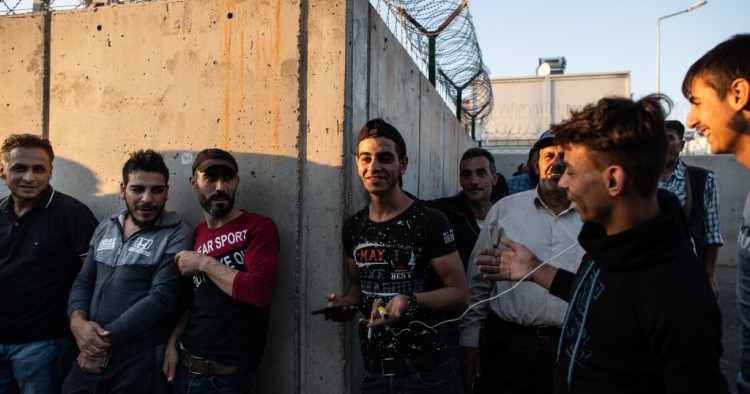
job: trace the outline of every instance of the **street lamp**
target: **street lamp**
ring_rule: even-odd
[[[705,0],[700,0],[687,8],[687,9],[671,14],[661,17],[657,19],[657,33],[656,74],[656,93],[658,94],[660,91],[660,22],[664,19],[666,19],[680,14],[689,12],[698,8],[706,4],[708,2]]]

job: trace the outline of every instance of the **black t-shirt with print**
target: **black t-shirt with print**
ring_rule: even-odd
[[[361,282],[362,302],[359,306],[361,314],[368,319],[374,299],[381,298],[384,305],[397,294],[427,292],[442,287],[442,282],[433,269],[430,260],[457,251],[453,231],[447,218],[440,212],[416,202],[398,216],[383,222],[374,222],[368,219],[368,206],[344,222],[342,233],[346,255],[355,261]],[[367,358],[376,358],[410,356],[444,349],[445,345],[439,339],[437,332],[429,327],[437,323],[439,315],[421,310],[414,316],[403,316],[398,323],[373,329],[372,337],[368,339],[366,327],[360,325],[360,342],[363,355]],[[403,331],[408,328],[412,331]]]

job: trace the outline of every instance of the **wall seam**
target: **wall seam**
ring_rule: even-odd
[[[305,272],[303,263],[307,255],[307,244],[308,238],[305,231],[307,222],[305,214],[305,201],[307,165],[307,137],[309,130],[307,111],[307,97],[308,91],[307,80],[309,48],[309,36],[308,15],[310,11],[309,0],[300,0],[300,9],[299,32],[298,40],[299,60],[298,83],[299,93],[299,122],[297,174],[299,187],[298,192],[298,225],[297,229],[299,240],[295,271],[295,283],[301,284],[295,287],[295,299],[297,323],[294,332],[294,338],[298,352],[295,362],[295,393],[303,393],[302,383],[305,378],[306,342],[306,321],[301,294],[307,289],[307,276]]]
[[[42,85],[42,138],[49,138],[50,100],[50,75],[51,63],[50,59],[51,49],[51,22],[52,12],[48,6],[44,13],[44,51]]]

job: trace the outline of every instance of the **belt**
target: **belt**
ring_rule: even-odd
[[[524,333],[529,335],[533,335],[539,338],[558,338],[562,332],[561,328],[553,326],[526,326],[504,320],[498,317],[493,313],[488,316],[488,325],[493,325],[515,331]]]
[[[384,376],[402,375],[430,369],[434,368],[449,360],[449,356],[447,352],[445,353],[430,353],[429,355],[409,356],[389,358],[364,358],[364,368],[368,373],[375,374],[380,374]]]
[[[187,368],[188,368],[189,372],[194,374],[208,376],[216,376],[229,375],[245,371],[248,369],[233,365],[226,365],[202,358],[196,357],[191,355],[185,351],[181,351],[181,364]]]

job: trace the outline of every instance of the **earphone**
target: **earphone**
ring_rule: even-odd
[[[567,252],[579,244],[578,242],[574,242],[564,250],[546,260],[533,269],[523,277],[515,284],[506,290],[493,296],[470,305],[467,308],[459,317],[442,321],[434,325],[430,326],[423,322],[418,320],[415,320],[409,323],[408,327],[397,332],[392,328],[387,326],[383,326],[389,330],[397,337],[403,334],[403,333],[411,331],[411,325],[415,323],[421,324],[423,326],[436,332],[436,328],[442,325],[460,320],[471,310],[484,303],[489,302],[513,290],[517,287],[535,272],[545,265]]]

